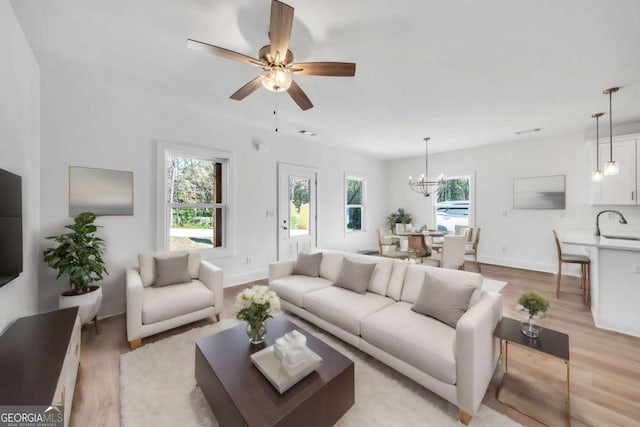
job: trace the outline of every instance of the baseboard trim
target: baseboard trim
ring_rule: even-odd
[[[554,274],[557,273],[557,264],[552,264],[536,263],[527,261],[510,259],[508,258],[486,257],[478,256],[478,262],[482,264],[488,264],[521,269],[534,271],[545,272]],[[563,275],[579,277],[579,272],[577,268],[573,271],[568,271],[567,264],[563,268]]]
[[[224,278],[224,282],[223,287],[225,288],[260,280],[268,278],[268,270],[257,270],[255,271]]]

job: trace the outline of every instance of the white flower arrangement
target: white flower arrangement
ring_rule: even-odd
[[[281,306],[280,300],[274,291],[270,291],[267,286],[254,286],[244,290],[237,295],[235,304],[236,318],[247,321],[251,326],[257,326],[273,316],[271,315],[280,310]]]

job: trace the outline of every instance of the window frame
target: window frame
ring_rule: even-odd
[[[157,146],[157,211],[156,218],[157,226],[156,251],[170,251],[169,245],[170,213],[171,209],[180,207],[193,208],[209,208],[213,209],[222,208],[222,246],[218,247],[197,249],[192,250],[202,252],[205,257],[213,258],[234,255],[235,217],[233,184],[234,180],[233,169],[233,154],[225,151],[181,144],[165,142],[159,142]],[[222,175],[222,192],[221,196],[222,202],[218,203],[169,203],[167,199],[168,167],[168,156],[176,156],[217,162],[221,163]]]
[[[474,232],[475,234],[476,222],[476,187],[475,189],[476,175],[475,170],[463,171],[444,173],[443,174],[445,180],[465,178],[469,178],[469,185],[468,226],[474,228]],[[438,208],[437,195],[431,196],[432,202],[432,207],[431,211],[434,228],[437,228],[437,220]],[[435,177],[433,181],[438,180]]]
[[[343,187],[344,194],[343,201],[343,207],[344,229],[345,236],[353,235],[357,235],[360,233],[365,233],[367,228],[366,223],[367,197],[368,177],[363,174],[351,172],[345,172],[344,176]],[[347,188],[348,181],[360,181],[362,184],[362,204],[347,204],[348,191]],[[359,208],[361,209],[361,229],[357,230],[348,230],[347,211],[350,208]]]

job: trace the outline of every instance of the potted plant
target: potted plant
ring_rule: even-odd
[[[548,301],[542,297],[539,293],[531,291],[523,293],[520,297],[519,296],[517,310],[520,317],[522,333],[531,338],[537,338],[543,327],[542,323],[549,306]]]
[[[91,284],[101,280],[108,274],[102,257],[105,246],[104,240],[95,235],[98,226],[94,224],[97,215],[89,212],[84,212],[75,217],[73,224],[64,226],[72,232],[46,238],[55,242],[58,246],[44,250],[44,261],[50,267],[58,271],[57,278],[64,277],[68,278],[71,289],[62,293],[59,298],[59,308],[78,306],[81,323],[95,319],[102,300],[102,291],[100,287]]]
[[[272,314],[281,309],[281,304],[279,299],[275,292],[270,290],[267,286],[255,286],[244,290],[237,295],[235,304],[236,318],[247,322],[247,326],[246,331],[251,344],[258,344],[262,343],[267,331],[266,320],[272,318]]]
[[[410,214],[406,213],[404,209],[399,208],[397,212],[393,212],[387,219],[390,228],[392,232],[399,233],[408,231],[411,227],[412,218]]]

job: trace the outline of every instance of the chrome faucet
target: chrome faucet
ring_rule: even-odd
[[[622,224],[627,224],[627,222],[623,215],[619,211],[611,210],[603,210],[597,214],[596,221],[596,225],[595,236],[601,236],[599,222],[600,215],[601,215],[606,212],[614,213],[618,215],[620,218],[619,223]]]

